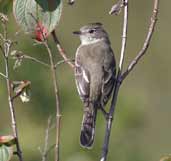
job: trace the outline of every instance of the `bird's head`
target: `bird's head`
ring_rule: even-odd
[[[79,36],[82,44],[90,44],[95,43],[100,40],[105,39],[103,40],[108,40],[108,36],[107,32],[103,29],[103,27],[101,23],[91,23],[87,25],[80,28],[80,30],[78,31],[73,32],[74,34]]]

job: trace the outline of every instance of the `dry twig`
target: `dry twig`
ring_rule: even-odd
[[[52,31],[52,36],[58,50],[60,54],[68,65],[72,68],[74,68],[75,65],[70,61],[67,61],[70,59],[68,58],[67,57],[64,50],[61,45],[56,35],[55,31],[56,30]]]
[[[57,80],[55,66],[53,59],[52,53],[46,40],[45,39],[44,43],[43,43],[47,50],[49,57],[51,69],[53,83],[55,96],[56,102],[56,137],[55,152],[55,161],[59,161],[59,153],[60,137],[60,126],[61,116],[60,109],[60,105],[59,90]]]
[[[0,20],[4,23],[2,24],[3,26],[4,31],[3,40],[3,49],[1,46],[1,49],[2,51],[5,64],[5,75],[1,73],[1,77],[2,75],[6,80],[7,89],[8,95],[8,102],[10,111],[11,119],[11,125],[16,142],[15,141],[17,151],[16,153],[19,159],[19,161],[23,161],[22,151],[21,150],[18,137],[18,131],[17,127],[15,111],[14,104],[12,97],[11,85],[10,81],[9,64],[9,57],[10,51],[12,44],[12,42],[8,39],[7,34],[7,22],[9,21],[5,20],[4,21]],[[2,15],[1,13],[1,18],[3,18]]]

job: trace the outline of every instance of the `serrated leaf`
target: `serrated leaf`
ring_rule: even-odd
[[[0,161],[10,161],[11,157],[12,159],[13,153],[13,147],[9,147],[4,145],[1,145],[0,148]]]
[[[0,136],[0,147],[2,145],[11,146],[15,144],[16,140],[14,136],[12,135],[7,135],[5,136]]]
[[[48,33],[52,32],[52,30],[54,30],[59,21],[61,16],[62,6],[62,0],[14,0],[13,7],[13,12],[17,22],[22,28],[25,32],[31,33],[35,33],[36,28],[39,24],[37,23],[41,23],[42,26],[46,29],[47,29]]]

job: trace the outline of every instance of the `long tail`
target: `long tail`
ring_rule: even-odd
[[[84,112],[82,124],[81,128],[80,143],[83,147],[87,148],[91,148],[94,141],[95,130],[95,126],[97,111],[97,109],[95,108],[86,107],[86,110]]]

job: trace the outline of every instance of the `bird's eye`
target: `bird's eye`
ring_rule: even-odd
[[[95,31],[95,29],[92,29],[88,32],[90,33],[94,33]]]

